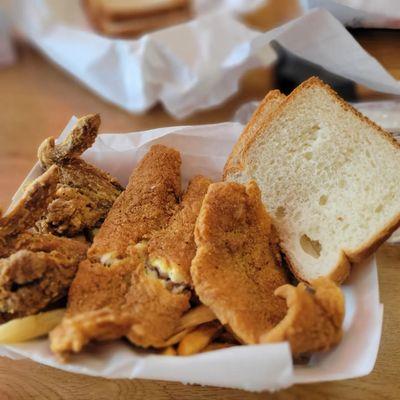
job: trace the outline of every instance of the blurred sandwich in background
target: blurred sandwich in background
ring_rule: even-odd
[[[91,22],[95,29],[104,35],[118,37],[134,37],[152,31],[160,29],[187,21],[191,16],[191,0],[83,0],[84,7]]]

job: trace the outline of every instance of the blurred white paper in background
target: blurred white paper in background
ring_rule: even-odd
[[[42,339],[16,345],[0,346],[0,355],[16,359],[29,358],[40,363],[75,373],[112,378],[137,378],[166,380],[243,389],[253,391],[269,390],[274,391],[297,383],[326,381],[352,378],[366,375],[373,369],[379,347],[382,324],[383,308],[379,301],[379,293],[376,263],[373,258],[353,267],[350,278],[343,286],[346,310],[343,339],[337,347],[325,354],[314,355],[307,365],[294,366],[288,343],[236,347],[184,357],[164,356],[135,351],[133,347],[123,341],[118,341],[90,346],[87,351],[72,358],[69,363],[60,363],[50,351],[48,340]],[[243,128],[240,123],[224,123],[220,124],[163,128],[149,131],[124,134],[103,134],[98,137],[93,147],[86,151],[83,158],[115,176],[125,184],[133,168],[153,144],[162,144],[176,148],[181,152],[183,180],[185,184],[196,174],[202,174],[218,180],[226,159]],[[30,181],[42,173],[38,164],[26,178]],[[64,136],[73,127],[74,117],[63,132]]]
[[[326,9],[330,12],[344,24],[351,27],[380,28],[385,28],[400,29],[400,0],[301,0],[304,11],[318,7],[322,7]]]
[[[258,66],[267,66],[277,59],[269,44],[274,39],[288,50],[305,59],[320,65],[330,71],[378,91],[400,95],[400,84],[376,60],[363,50],[337,19],[324,10],[315,10],[297,19],[266,33],[251,30],[238,20],[228,6],[234,4],[246,4],[245,0],[225,0],[226,10],[201,16],[190,22],[148,34],[137,40],[110,39],[94,33],[86,21],[78,2],[66,0],[15,0],[13,4],[15,24],[20,31],[54,62],[76,77],[100,96],[130,112],[142,114],[158,102],[162,103],[168,112],[177,118],[183,118],[199,110],[217,106],[237,92],[240,78],[245,72]],[[249,5],[254,8],[254,2],[250,0]]]

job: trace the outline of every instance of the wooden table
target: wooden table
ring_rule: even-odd
[[[159,105],[143,116],[131,115],[101,100],[53,65],[26,44],[18,43],[18,63],[8,68],[0,70],[0,169],[0,205],[6,207],[12,195],[35,161],[37,147],[44,138],[58,134],[72,115],[82,115],[92,112],[99,112],[103,119],[101,131],[133,131],[177,124],[199,124],[229,120],[240,104],[251,99],[259,99],[274,85],[270,69],[251,72],[243,78],[239,93],[217,109],[199,113],[183,121],[174,121]],[[378,252],[379,275],[382,301],[385,307],[383,336],[376,367],[368,377],[346,381],[299,386],[274,394],[253,394],[235,390],[183,385],[175,383],[139,380],[134,381],[91,378],[64,372],[27,361],[16,361],[0,358],[0,399],[89,399],[192,399],[196,398],[251,399],[329,399],[340,398],[344,400],[357,399],[400,399],[399,373],[400,369],[400,308],[400,248],[386,245]],[[400,80],[400,32],[363,30],[353,32],[362,45],[376,57],[396,78]],[[262,19],[258,14],[248,20],[256,27],[267,20],[268,27],[293,16],[298,12],[294,0],[275,0],[267,5],[263,14],[270,17]],[[364,92],[370,97],[372,92]]]

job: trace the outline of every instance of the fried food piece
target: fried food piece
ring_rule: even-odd
[[[59,170],[57,166],[53,166],[32,182],[27,188],[12,210],[0,219],[0,257],[5,257],[10,255],[14,249],[14,239],[21,233],[34,226],[36,221],[41,218],[46,208],[51,201],[55,193],[59,177]]]
[[[41,218],[54,195],[59,177],[59,170],[57,166],[52,166],[29,186],[14,207],[7,215],[0,219],[0,273],[0,321],[6,321],[10,319],[32,314],[42,309],[51,303],[65,296],[74,276],[80,261],[85,258],[88,244],[65,238],[60,238],[50,234],[39,234],[26,231],[34,226],[37,219]]]
[[[12,320],[4,324],[0,325],[0,344],[7,344],[28,341],[45,335],[49,333],[61,320],[65,310],[63,309],[56,309],[25,317]]]
[[[128,245],[134,245],[143,240],[148,240],[154,232],[165,227],[174,213],[181,194],[180,172],[181,160],[178,152],[161,145],[153,145],[132,173],[127,188],[117,200],[111,210],[107,218],[96,236],[89,253],[90,259],[97,260],[106,254],[112,252],[114,257],[118,258],[125,255]]]
[[[69,287],[74,277],[80,261],[85,258],[88,246],[81,242],[66,238],[57,237],[50,234],[42,234],[24,233],[14,240],[14,253],[7,257],[0,259],[0,320],[7,320],[33,314],[43,309],[48,305],[66,296]]]
[[[200,352],[208,346],[211,342],[218,332],[222,330],[222,325],[217,322],[213,322],[202,325],[186,335],[180,342],[177,349],[178,355],[190,355],[195,354]]]
[[[175,214],[166,228],[155,233],[148,244],[149,258],[150,265],[158,269],[159,274],[176,283],[181,283],[187,285],[192,285],[190,270],[191,263],[196,253],[196,245],[194,239],[194,228],[203,200],[208,188],[212,181],[202,176],[196,176],[190,182],[178,210]]]
[[[328,278],[321,277],[315,280],[311,284],[311,288],[308,288],[304,283],[300,283],[297,287],[290,285],[285,285],[279,288],[275,292],[276,296],[286,299],[288,310],[284,319],[276,326],[261,338],[261,343],[271,343],[284,341],[288,341],[291,345],[292,355],[297,356],[317,351],[326,351],[335,345],[341,340],[342,334],[342,325],[345,311],[344,306],[344,297],[339,287]]]
[[[49,205],[45,218],[38,222],[39,231],[46,233],[50,232],[59,235],[74,236],[86,229],[90,230],[98,226],[104,219],[112,205],[123,189],[116,179],[107,173],[82,160],[79,156],[95,142],[100,124],[100,115],[92,114],[79,119],[74,127],[62,144],[56,145],[53,137],[46,139],[38,149],[38,158],[43,169],[47,169],[56,164],[60,170],[60,178],[55,198]]]
[[[235,345],[231,343],[216,342],[212,342],[201,351],[202,352],[206,352],[219,350],[227,348],[232,347]]]
[[[160,353],[161,355],[170,356],[176,356],[177,354],[177,353],[174,347],[170,346],[168,347],[167,347]]]
[[[132,324],[132,320],[130,315],[125,313],[116,314],[111,308],[104,308],[102,309],[90,311],[75,315],[73,318],[63,318],[60,325],[50,332],[49,336],[51,343],[51,348],[54,353],[64,356],[66,351],[77,353],[81,351],[83,347],[95,338],[99,341],[105,341],[119,338],[127,332]]]
[[[250,182],[246,187],[236,183],[224,182],[211,185],[204,200],[195,229],[195,238],[197,246],[197,252],[191,267],[191,272],[195,290],[202,303],[210,307],[222,324],[227,324],[236,336],[243,342],[249,344],[259,343],[261,335],[273,328],[286,314],[286,306],[284,300],[274,295],[275,289],[288,282],[285,272],[276,257],[276,248],[271,221],[261,201],[260,192],[255,182]]]
[[[180,156],[178,152],[161,145],[157,145],[152,147],[133,172],[125,192],[117,199],[95,238],[92,246],[88,253],[89,259],[81,263],[78,273],[71,287],[67,312],[62,324],[51,333],[51,346],[53,351],[59,354],[80,351],[85,344],[92,340],[101,340],[125,336],[134,343],[144,347],[164,345],[165,340],[173,334],[181,316],[190,306],[190,293],[185,286],[160,277],[155,269],[149,267],[146,239],[150,239],[155,232],[164,228],[177,208],[177,203],[180,197]],[[105,309],[110,316],[103,332],[104,321],[102,316]],[[123,316],[124,321],[129,320],[129,328],[119,322]],[[117,323],[112,323],[113,318]]]
[[[87,260],[82,263],[70,291],[66,319],[52,337],[52,350],[58,352],[79,351],[90,340],[103,340],[103,311],[108,309],[118,322],[123,315],[130,320],[129,326],[122,329],[119,323],[114,324],[114,329],[111,323],[107,326],[107,340],[111,337],[109,332],[113,332],[113,338],[125,336],[134,343],[143,347],[156,346],[163,346],[165,339],[172,335],[181,314],[189,308],[190,294],[186,291],[177,293],[167,288],[164,281],[148,273],[143,258],[132,253],[131,256],[114,262],[106,267],[99,263],[92,263]],[[68,335],[75,337],[81,337],[86,338],[79,347],[69,348],[70,344],[66,343]],[[75,321],[84,321],[92,327],[91,332],[81,333],[81,325]],[[64,326],[74,325],[75,334],[72,329],[64,330]],[[61,340],[67,348],[60,346],[57,337]],[[76,343],[76,339],[71,339],[71,343]]]

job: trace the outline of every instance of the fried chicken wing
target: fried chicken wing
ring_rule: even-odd
[[[191,272],[195,290],[202,303],[210,307],[222,324],[227,324],[238,339],[247,344],[259,343],[261,335],[275,326],[286,315],[286,306],[284,300],[274,295],[274,290],[288,282],[286,275],[276,256],[276,248],[271,221],[262,203],[259,189],[254,181],[245,186],[235,183],[224,182],[211,185],[204,200],[195,228],[195,236],[197,251],[191,267]]]
[[[178,210],[167,227],[155,233],[148,244],[149,258],[149,264],[158,270],[158,273],[165,276],[175,282],[192,286],[192,281],[190,271],[191,262],[195,255],[196,251],[196,247],[194,239],[194,228],[203,200],[208,188],[212,181],[202,176],[196,176],[190,182]]]
[[[285,285],[279,288],[275,292],[276,296],[286,299],[288,310],[284,319],[270,331],[261,338],[261,343],[269,343],[287,341],[290,343],[293,355],[297,356],[317,351],[326,351],[339,342],[342,336],[342,325],[344,317],[344,297],[339,287],[333,282],[327,278],[321,277],[311,283],[311,288],[308,288],[304,283],[300,283],[297,287],[290,285]]]
[[[46,233],[50,232],[59,235],[74,236],[86,229],[90,230],[98,226],[104,219],[112,205],[123,189],[116,179],[107,173],[91,165],[83,160],[79,156],[95,142],[101,118],[96,113],[79,119],[74,127],[62,144],[56,145],[53,137],[46,139],[39,148],[38,157],[42,167],[47,169],[56,164],[60,171],[60,177],[55,198],[50,204],[44,218],[37,224],[40,231]]]

